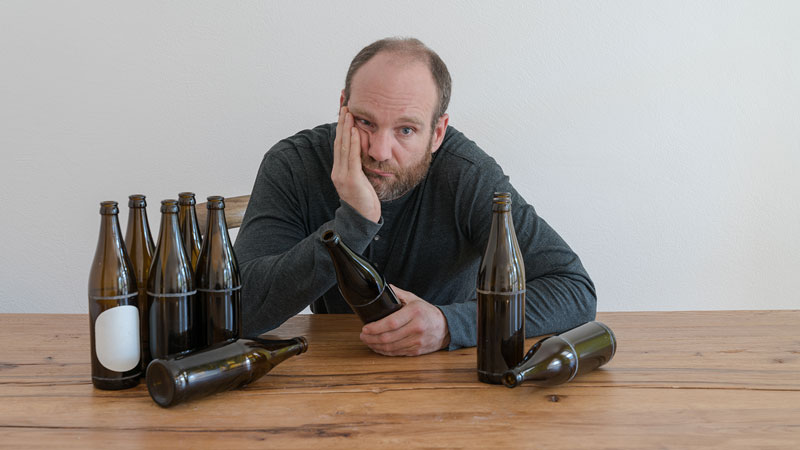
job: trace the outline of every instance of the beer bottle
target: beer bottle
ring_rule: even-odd
[[[178,202],[174,200],[162,200],[161,205],[162,215],[157,245],[149,272],[147,289],[149,308],[149,340],[151,357],[154,359],[188,352],[196,348],[195,311],[196,294],[191,266],[183,246],[178,225]]]
[[[522,358],[524,350],[525,296],[526,288],[524,263],[518,244],[512,219],[510,193],[495,193],[493,201],[493,210],[491,226],[486,250],[481,262],[477,279],[478,328],[477,355],[478,379],[482,382],[496,384],[502,383],[502,376],[508,369],[517,365]]]
[[[179,195],[179,203],[180,207],[179,214],[179,224],[183,243],[186,253],[190,260],[191,270],[195,270],[201,247],[202,240],[199,228],[195,205],[196,203],[194,192],[181,192]]]
[[[140,334],[137,284],[132,265],[124,244],[118,218],[118,204],[114,201],[105,201],[100,203],[101,224],[96,250],[89,276],[88,287],[92,381],[95,387],[108,390],[126,389],[138,385],[141,374]]]
[[[291,357],[305,352],[308,346],[307,341],[303,336],[287,340],[241,339],[236,341],[216,344],[204,350],[183,356],[165,359],[154,359],[148,368],[146,379],[151,398],[160,406],[167,407],[186,401],[229,390],[235,389],[254,382],[282,362]]]
[[[126,247],[132,263],[132,268],[137,281],[140,316],[140,331],[142,358],[142,376],[150,360],[149,339],[147,289],[148,276],[154,250],[154,245],[148,221],[146,207],[146,196],[141,194],[134,194],[129,196],[129,213],[125,238]]]
[[[198,259],[195,275],[199,312],[197,324],[200,347],[209,346],[215,343],[238,339],[240,335],[241,325],[241,284],[238,264],[233,249],[227,227],[224,209],[224,198],[220,196],[209,196],[207,200],[207,221],[206,232]]]
[[[339,290],[344,299],[353,310],[365,324],[378,320],[398,310],[402,306],[389,285],[384,278],[369,261],[349,248],[333,230],[327,230],[322,235],[322,240],[332,259],[338,283]]]
[[[558,335],[545,338],[537,342],[528,352],[520,364],[506,372],[503,376],[503,383],[509,387],[514,387],[525,381],[541,386],[552,386],[568,382],[577,376],[587,373],[607,363],[613,358],[616,348],[616,340],[613,332],[602,322],[590,322]]]

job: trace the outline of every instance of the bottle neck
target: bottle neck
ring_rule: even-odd
[[[117,214],[101,214],[101,223],[97,250],[98,254],[103,254],[105,258],[112,258],[119,257],[121,253],[123,245],[123,239]]]
[[[152,255],[155,247],[150,230],[145,208],[135,207],[131,207],[129,215],[125,240],[129,248],[133,248],[146,247],[146,250]]]
[[[203,242],[213,239],[221,240],[227,248],[231,246],[230,241],[225,214],[223,209],[209,209],[208,211],[206,233],[206,238]]]

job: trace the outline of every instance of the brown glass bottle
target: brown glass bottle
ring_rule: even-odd
[[[154,249],[154,245],[148,221],[146,206],[146,196],[141,194],[134,194],[129,196],[129,213],[125,238],[126,247],[132,263],[132,267],[137,281],[140,316],[140,331],[142,358],[142,376],[151,358],[149,347],[149,329],[148,325],[149,319],[148,311],[147,282]]]
[[[231,342],[217,344],[207,349],[184,356],[174,358],[153,360],[147,371],[147,385],[151,398],[158,404],[164,407],[172,406],[182,402],[241,387],[257,380],[280,363],[291,357],[305,352],[308,347],[307,341],[303,336],[286,340],[242,339]]]
[[[207,218],[206,235],[203,241],[195,272],[195,281],[199,311],[197,324],[200,347],[210,346],[215,343],[234,340],[240,338],[241,320],[241,283],[238,265],[228,231],[224,209],[224,198],[220,196],[211,196],[207,198]]]
[[[198,221],[196,213],[196,206],[195,194],[192,192],[181,192],[179,195],[179,223],[183,244],[188,257],[189,257],[192,270],[195,270],[201,248],[202,238],[199,229]]]
[[[101,222],[99,236],[88,282],[92,381],[95,387],[109,390],[124,389],[136,386],[141,375],[140,326],[139,304],[137,284],[130,259],[126,251],[118,218],[118,204],[114,201],[105,201],[100,204]]]
[[[347,303],[365,324],[381,319],[401,308],[401,304],[388,284],[383,277],[367,259],[351,250],[333,230],[327,230],[322,235],[322,239],[330,255],[334,265],[340,292]]]
[[[158,241],[150,269],[147,287],[149,307],[149,340],[151,357],[155,359],[188,352],[196,349],[195,311],[196,294],[192,272],[187,255],[183,247],[178,224],[178,204],[176,200],[162,200],[161,205],[162,215]]]
[[[616,341],[613,331],[602,323],[597,321],[587,323],[558,335],[545,338],[537,342],[528,352],[520,364],[506,372],[503,377],[503,383],[509,387],[514,387],[525,381],[541,386],[552,386],[568,382],[577,376],[587,373],[609,362],[614,356],[616,349]]]
[[[522,358],[524,350],[525,296],[526,287],[524,263],[518,244],[512,219],[510,193],[495,193],[491,226],[486,251],[481,262],[477,279],[478,326],[477,359],[478,379],[484,383],[500,384],[504,373],[510,368],[516,366]]]

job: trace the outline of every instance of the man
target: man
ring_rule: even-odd
[[[511,191],[513,218],[526,269],[526,335],[531,336],[572,328],[595,317],[596,300],[594,287],[578,257],[516,191],[495,161],[449,124],[448,107],[451,79],[442,59],[416,39],[383,39],[364,48],[352,61],[340,99],[339,122],[305,130],[276,144],[264,157],[235,246],[243,278],[243,324],[246,334],[262,333],[277,326],[310,304],[314,313],[345,313],[352,312],[338,292],[333,265],[320,237],[325,230],[334,229],[348,246],[370,259],[386,277],[404,306],[393,314],[362,327],[361,340],[374,351],[387,355],[412,355],[476,345],[477,328],[475,290],[478,267],[488,239],[493,192]]]

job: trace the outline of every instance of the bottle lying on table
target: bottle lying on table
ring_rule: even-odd
[[[351,249],[343,243],[339,235],[331,230],[322,233],[322,240],[330,254],[335,269],[339,290],[344,299],[353,310],[365,324],[378,320],[400,309],[402,305],[384,278],[368,260]]]
[[[167,359],[154,359],[148,367],[146,377],[148,390],[152,399],[161,406],[168,407],[190,400],[241,387],[256,381],[280,363],[291,357],[305,352],[308,347],[307,341],[303,336],[285,340],[269,340],[257,338],[243,339],[228,343],[220,343],[204,350]]]
[[[518,365],[503,374],[503,383],[508,387],[514,387],[525,381],[541,386],[552,386],[569,382],[575,377],[589,372],[609,362],[614,356],[616,349],[616,339],[613,332],[607,326],[600,322],[592,321],[558,335],[548,337],[539,341],[531,348]]]

